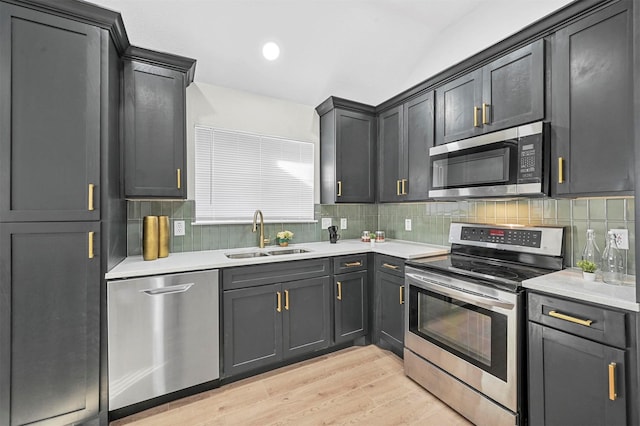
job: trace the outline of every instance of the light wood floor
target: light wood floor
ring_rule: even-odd
[[[136,426],[152,425],[157,426],[284,425],[368,424],[375,425],[471,425],[465,419],[404,375],[402,360],[394,355],[373,345],[363,347],[353,347],[246,379],[112,422],[111,426],[131,425]]]

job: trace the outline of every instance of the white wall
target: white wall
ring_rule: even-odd
[[[194,126],[198,124],[219,128],[287,138],[315,143],[315,187],[314,202],[319,204],[319,119],[314,106],[303,105],[284,100],[262,96],[242,91],[194,82],[186,90],[187,140],[188,194],[189,199],[195,199],[194,176]]]

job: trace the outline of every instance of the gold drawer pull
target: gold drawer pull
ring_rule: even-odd
[[[389,269],[396,270],[399,268],[397,265],[387,264],[389,263],[384,263],[382,266]]]
[[[181,170],[179,167],[177,170],[177,189],[181,189]]]
[[[484,103],[482,105],[482,124],[489,124],[488,115],[489,117],[488,110],[491,104]]]
[[[281,292],[277,292],[277,312],[282,312],[282,296]]]
[[[564,161],[563,157],[558,157],[558,183],[560,184],[564,183],[564,175],[563,171],[564,167]]]
[[[337,284],[337,300],[342,300],[342,283],[338,281]]]
[[[560,313],[554,310],[553,310],[549,312],[549,316],[567,321],[585,326],[590,327],[593,322],[592,320],[587,320],[578,318]]]
[[[407,179],[403,179],[401,180],[402,184],[402,190],[400,195],[407,195],[406,188]]]
[[[396,195],[401,195],[401,180],[397,180],[396,183]]]
[[[289,310],[289,290],[285,290],[285,307],[284,305],[285,310]]]
[[[474,106],[473,113],[473,117],[474,127],[480,127],[478,120],[478,112],[480,109],[480,107]]]
[[[362,266],[362,262],[360,261],[356,261],[358,262],[348,262],[344,264],[347,267],[355,267]]]
[[[399,289],[399,302],[401,305],[404,304],[404,286],[400,286]]]
[[[94,249],[94,236],[95,232],[91,230],[88,234],[88,258],[92,260],[95,256]]]
[[[337,180],[338,190],[337,196],[340,197],[342,196],[342,181],[339,180],[338,182]]]
[[[609,380],[609,399],[612,401],[616,400],[617,397],[615,379],[616,365],[618,365],[614,362],[613,362],[608,365]]]
[[[89,184],[88,187],[88,210],[90,211],[94,211],[94,193],[95,185],[93,184]]]

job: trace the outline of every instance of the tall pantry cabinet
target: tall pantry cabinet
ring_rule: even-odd
[[[0,426],[41,422],[60,424],[83,423],[106,424],[107,415],[105,346],[101,324],[105,324],[106,288],[104,273],[126,256],[126,206],[120,186],[120,132],[121,54],[126,43],[120,15],[80,2],[0,1]]]

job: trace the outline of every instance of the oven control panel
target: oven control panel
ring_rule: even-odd
[[[463,226],[461,234],[461,240],[483,242],[501,244],[540,248],[542,231],[519,229],[492,228]]]

